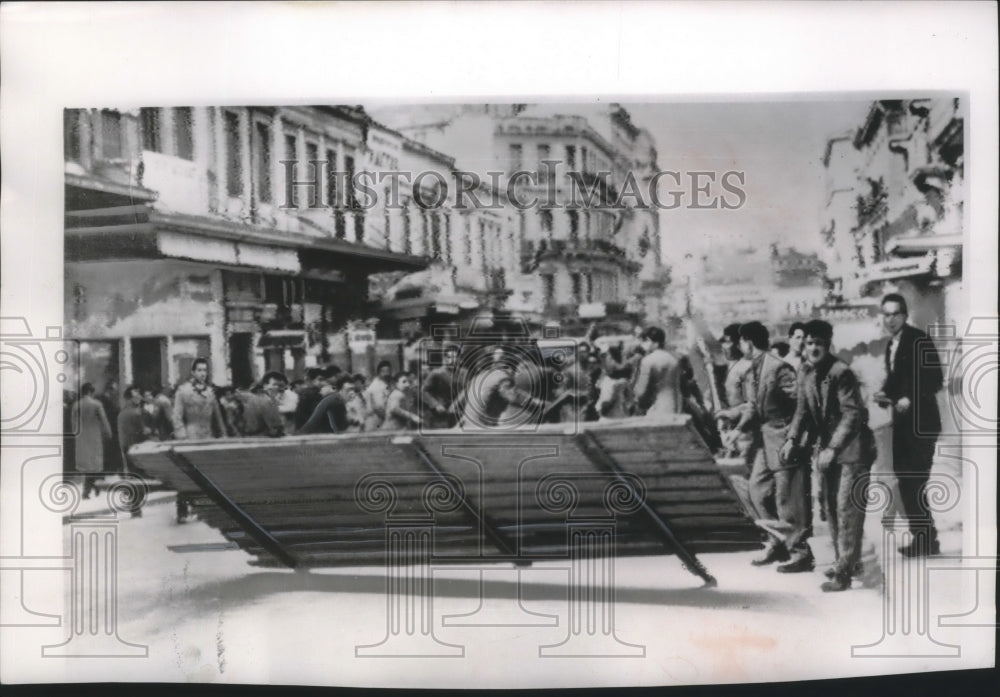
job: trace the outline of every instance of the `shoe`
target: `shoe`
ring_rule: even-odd
[[[864,572],[863,564],[860,562],[856,562],[850,574],[852,578],[856,578],[862,576]],[[838,572],[836,566],[827,568],[824,572],[824,576],[829,579],[832,579],[837,576]]]
[[[851,579],[849,576],[842,574],[835,574],[832,579],[823,583],[820,588],[824,592],[836,592],[850,589],[851,585]]]
[[[787,550],[783,547],[775,545],[766,549],[764,556],[758,558],[751,561],[751,564],[755,566],[764,566],[776,562],[788,561],[789,557]]]
[[[798,556],[790,562],[778,566],[776,570],[780,573],[793,573],[810,572],[814,570],[815,566],[815,562],[814,558],[811,554],[809,555]]]
[[[929,546],[924,538],[916,537],[910,544],[902,546],[898,550],[901,555],[908,558],[913,558],[921,556],[940,555],[940,545],[936,537],[932,539]]]

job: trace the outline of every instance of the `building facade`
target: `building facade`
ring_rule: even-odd
[[[358,193],[328,171],[349,172],[367,165],[369,118],[361,109],[342,107],[186,107],[126,109],[70,109],[65,112],[65,320],[68,336],[80,342],[82,379],[100,385],[113,381],[150,387],[184,380],[195,357],[209,358],[214,383],[248,385],[268,369],[299,375],[308,367],[337,359],[339,329],[369,314],[368,277],[377,273],[425,269],[427,261],[418,254],[396,251],[377,234],[384,216],[349,205],[331,206],[328,202],[350,200]]]
[[[963,324],[965,317],[962,277],[964,190],[964,119],[959,98],[881,100],[873,103],[864,121],[856,130],[829,139],[824,157],[827,176],[827,200],[822,229],[831,280],[831,300],[845,304],[875,302],[886,292],[901,292],[910,304],[912,322],[920,326],[935,323]]]
[[[494,228],[487,223],[485,245],[496,247],[500,278],[494,282],[494,290],[506,291],[502,309],[559,323],[571,334],[593,321],[619,331],[640,320],[659,321],[663,314],[663,291],[667,281],[661,261],[659,217],[655,208],[642,206],[635,196],[623,195],[623,187],[645,188],[657,170],[655,145],[648,132],[633,125],[627,111],[619,105],[559,108],[534,105],[466,105],[382,110],[378,116],[408,137],[454,154],[456,169],[477,175],[483,185],[474,192],[499,203]],[[469,206],[473,197],[466,195],[455,206]],[[473,222],[471,232],[473,241],[478,233]],[[467,224],[464,240],[471,237]]]

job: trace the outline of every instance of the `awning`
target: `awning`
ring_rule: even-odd
[[[933,235],[909,237],[898,237],[887,244],[886,251],[891,253],[904,254],[926,253],[949,247],[962,247],[964,237],[960,234],[950,234],[948,235]]]
[[[272,330],[264,333],[261,337],[258,343],[258,347],[263,348],[306,348],[306,333],[301,330]]]

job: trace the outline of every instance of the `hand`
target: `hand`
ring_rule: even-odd
[[[835,457],[835,452],[830,448],[825,448],[819,452],[817,459],[817,467],[821,472],[825,472],[830,466],[832,464]]]
[[[782,447],[779,453],[779,461],[785,465],[790,459],[793,453],[794,445],[792,441],[786,441]]]
[[[906,413],[909,409],[911,405],[910,400],[906,397],[902,397],[895,403],[894,408],[897,413],[902,414]]]
[[[728,448],[732,448],[740,432],[734,429],[733,430],[727,431],[722,437],[723,444]]]

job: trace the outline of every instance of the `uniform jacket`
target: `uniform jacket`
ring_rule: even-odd
[[[858,380],[846,363],[829,355],[820,366],[804,364],[798,378],[798,398],[794,417],[788,433],[788,439],[799,444],[804,435],[806,444],[816,450],[827,448],[835,450],[835,462],[873,464],[875,454],[874,438],[868,426],[868,415],[861,396]],[[824,376],[817,384],[817,374]]]
[[[179,385],[175,395],[173,413],[174,437],[180,439],[206,439],[225,434],[225,427],[219,406],[211,386],[207,385],[202,389],[196,388],[192,380]]]
[[[887,377],[882,390],[894,402],[905,396],[911,403],[910,409],[901,415],[893,411],[894,430],[926,436],[937,436],[941,430],[941,419],[936,394],[942,388],[943,380],[940,360],[933,342],[926,333],[907,324],[903,326],[893,366],[890,362],[891,341],[887,346],[884,357]]]
[[[73,406],[71,412],[71,422],[76,433],[75,452],[75,460],[76,470],[82,472],[101,472],[104,468],[104,443],[112,439],[112,432],[103,406],[100,401],[89,395],[80,398]]]

